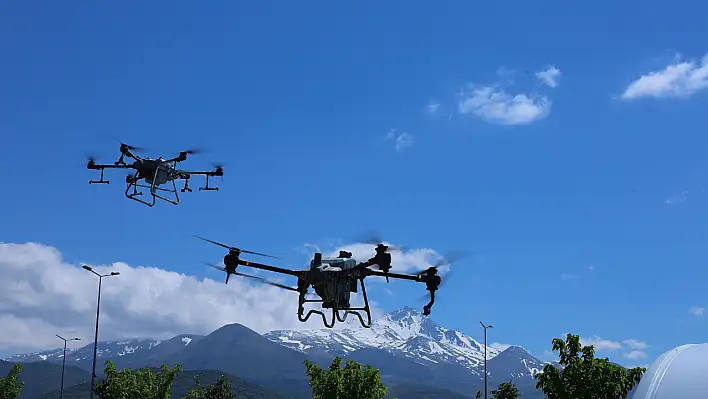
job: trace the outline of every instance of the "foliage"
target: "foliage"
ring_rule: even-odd
[[[493,399],[520,399],[520,393],[517,387],[511,381],[501,383],[497,389],[490,392]]]
[[[565,342],[562,338],[553,338],[553,351],[558,351],[562,370],[552,365],[546,365],[541,373],[536,374],[537,383],[536,388],[542,390],[548,399],[626,399],[628,394],[640,380],[646,369],[640,367],[628,369],[612,363],[607,358],[599,359],[594,357],[595,352],[593,346],[582,346],[578,335],[567,334]]]
[[[482,393],[480,392],[482,391],[478,389],[476,393],[475,399],[481,399]]]
[[[5,378],[0,378],[0,399],[16,399],[20,396],[24,383],[19,380],[19,378],[22,367],[21,363],[15,363]]]
[[[309,361],[305,361],[307,376],[311,379],[309,383],[313,393],[313,399],[383,399],[387,391],[387,387],[381,382],[380,371],[367,365],[363,367],[355,361],[347,361],[344,368],[341,367],[342,358],[338,356],[334,360],[327,371]]]
[[[233,399],[234,397],[230,383],[226,377],[222,375],[212,384],[204,386],[201,383],[199,375],[195,376],[196,388],[190,389],[186,396],[182,399]]]
[[[95,388],[95,393],[102,399],[131,399],[135,398],[148,399],[169,399],[171,387],[175,379],[178,372],[182,371],[182,367],[178,365],[170,370],[166,365],[162,365],[158,373],[154,373],[149,368],[145,368],[138,370],[125,369],[118,371],[113,363],[109,359],[104,370],[105,379],[98,384]]]

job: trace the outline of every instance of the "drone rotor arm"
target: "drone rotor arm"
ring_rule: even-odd
[[[304,271],[297,271],[258,263],[248,261],[239,259],[238,264],[242,266],[246,266],[264,270],[282,274],[293,276],[300,278],[304,278]]]
[[[131,165],[126,165],[118,164],[120,165],[110,164],[97,164],[93,162],[89,162],[87,166],[87,169],[95,170],[110,169],[126,169],[133,168],[133,166]]]
[[[387,273],[380,271],[369,269],[367,269],[367,275],[372,276],[377,276],[384,277],[393,278],[411,281],[423,281],[419,276],[415,276],[411,275],[396,273]]]

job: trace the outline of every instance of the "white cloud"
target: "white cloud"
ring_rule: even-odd
[[[403,132],[399,133],[395,130],[391,130],[386,134],[385,139],[389,141],[393,141],[395,145],[395,150],[400,151],[413,145],[413,136],[407,132]]]
[[[581,338],[581,345],[585,346],[592,345],[596,352],[611,351],[623,350],[622,357],[629,359],[643,359],[647,356],[643,349],[648,348],[648,344],[644,342],[634,339],[626,339],[621,341],[615,341],[603,339],[597,336],[593,336],[588,338]]]
[[[511,94],[502,89],[491,86],[473,88],[467,93],[462,92],[462,98],[459,104],[459,113],[464,114],[473,114],[488,122],[506,125],[525,125],[544,118],[550,113],[552,103],[547,97],[539,95]]]
[[[585,346],[592,345],[596,351],[611,350],[617,350],[622,348],[622,344],[621,342],[602,339],[596,335],[591,337],[587,338],[580,337],[581,345]]]
[[[240,323],[261,333],[276,329],[322,328],[322,321],[316,317],[305,323],[299,322],[296,315],[298,294],[265,285],[252,285],[244,279],[233,276],[227,286],[221,280],[203,279],[153,267],[133,267],[120,261],[109,265],[90,265],[99,273],[119,272],[120,276],[108,277],[103,281],[101,302],[100,339],[152,338],[163,339],[182,333],[206,334],[228,323]],[[55,248],[34,243],[18,244],[0,243],[0,347],[0,351],[16,353],[59,346],[55,334],[81,337],[84,342],[93,339],[98,278],[77,265],[64,262],[61,253]],[[424,249],[393,254],[393,270],[402,271],[425,266],[422,256],[435,256],[435,251]],[[363,258],[371,257],[360,243],[346,247]],[[271,273],[270,279],[294,286],[293,278],[283,278]],[[375,302],[370,299],[373,318],[380,314]],[[361,298],[354,293],[352,303],[360,303]],[[334,328],[345,328],[349,323],[337,324]],[[367,244],[368,253],[374,249]]]
[[[681,193],[675,194],[673,195],[669,198],[663,202],[667,205],[676,205],[687,201],[687,197],[689,193],[689,191],[682,191]]]
[[[644,342],[632,339],[627,339],[623,341],[623,344],[632,349],[641,350],[645,349],[649,346]]]
[[[706,308],[704,307],[700,307],[696,306],[689,309],[689,313],[697,317],[702,317],[706,315]]]
[[[431,100],[425,108],[426,113],[430,115],[434,116],[438,115],[441,105],[439,102]]]
[[[490,348],[493,348],[499,350],[500,352],[503,351],[512,346],[512,345],[500,343],[496,343],[496,342],[494,343],[489,345]]]
[[[639,359],[643,359],[647,357],[646,353],[642,351],[638,350],[634,350],[624,354],[623,355],[624,358],[636,360]]]
[[[708,88],[708,54],[706,54],[700,62],[690,61],[681,61],[678,54],[675,62],[658,71],[654,71],[640,77],[628,85],[621,97],[623,100],[632,100],[650,97],[659,99],[670,98],[687,98],[696,93]]]
[[[549,65],[546,69],[536,72],[536,76],[541,82],[550,87],[553,88],[557,87],[559,79],[561,75],[561,71],[554,66]]]

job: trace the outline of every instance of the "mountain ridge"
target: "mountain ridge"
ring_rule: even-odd
[[[180,364],[187,370],[199,369],[217,370],[276,391],[288,391],[292,398],[311,398],[303,363],[308,359],[326,368],[336,355],[380,369],[384,382],[403,391],[414,385],[452,392],[466,396],[483,386],[484,345],[460,331],[445,328],[412,308],[404,307],[383,315],[375,320],[370,329],[364,329],[355,321],[334,329],[275,330],[261,335],[238,323],[228,324],[205,336],[193,334],[181,334],[166,340],[147,339],[100,341],[97,355],[98,375],[106,360],[112,360],[118,368],[136,368]],[[502,350],[487,346],[487,365],[490,387],[512,378],[517,386],[524,387],[528,398],[540,397],[535,390],[534,376],[547,364],[534,357],[520,346],[510,346]],[[61,363],[61,350],[53,349],[8,357],[8,361]],[[67,352],[67,363],[90,371],[93,347],[93,343]],[[424,392],[421,387],[411,391]]]

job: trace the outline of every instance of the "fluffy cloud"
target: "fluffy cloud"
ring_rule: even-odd
[[[102,285],[100,339],[151,338],[167,338],[182,333],[208,333],[228,323],[241,323],[261,333],[275,329],[298,328],[322,328],[321,320],[313,318],[307,323],[300,323],[297,318],[297,294],[266,285],[252,285],[244,279],[232,278],[228,285],[208,278],[203,279],[153,267],[133,267],[120,261],[109,265],[91,265],[98,273],[120,272],[118,276],[105,278]],[[77,265],[65,262],[57,249],[36,243],[16,244],[0,243],[0,350],[7,352],[20,352],[58,346],[56,334],[81,337],[84,341],[92,339],[93,335],[98,278]],[[431,250],[415,250],[402,253],[393,252],[394,270],[403,271],[426,266],[424,257],[436,254]],[[355,244],[346,248],[363,259],[371,256],[372,246]],[[352,302],[357,303],[361,299],[355,297]]]
[[[536,72],[536,77],[544,84],[552,88],[557,87],[559,79],[561,75],[561,71],[554,66],[550,65],[543,70]]]
[[[413,137],[411,134],[404,132],[399,133],[393,129],[386,134],[385,139],[393,142],[397,151],[399,151],[412,146],[413,144]]]
[[[462,98],[459,103],[459,113],[464,114],[473,114],[488,122],[506,125],[525,125],[544,118],[550,113],[552,103],[547,97],[539,95],[511,94],[500,88],[492,86],[475,87],[471,86],[469,92],[462,92]]]
[[[581,337],[581,345],[585,346],[592,345],[596,351],[611,350],[616,350],[622,348],[622,343],[620,342],[602,339],[596,336],[591,336],[593,337],[585,338]]]
[[[649,97],[658,99],[669,98],[686,98],[698,92],[708,88],[708,54],[706,54],[700,62],[690,61],[681,61],[678,55],[675,62],[658,71],[654,71],[642,76],[630,83],[621,96],[623,100],[632,100]]]
[[[702,317],[706,315],[706,309],[707,308],[703,307],[696,306],[689,309],[689,313],[697,317]]]
[[[591,336],[593,337],[585,338],[581,337],[581,343],[583,346],[592,345],[597,352],[623,350],[624,352],[622,356],[628,359],[639,359],[646,358],[646,353],[643,351],[649,346],[644,342],[633,339],[626,339],[622,341],[615,341],[603,339],[597,336]]]

